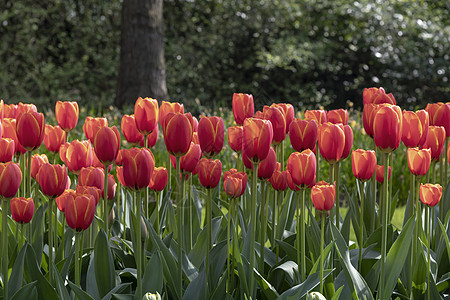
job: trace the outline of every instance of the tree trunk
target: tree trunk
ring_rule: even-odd
[[[164,47],[163,10],[163,0],[124,0],[122,8],[121,43],[120,62],[116,97],[115,104],[120,107],[127,103],[134,103],[138,97],[151,97],[159,100],[163,100],[167,98],[167,92],[165,74]]]

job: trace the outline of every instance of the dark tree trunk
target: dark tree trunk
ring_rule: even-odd
[[[124,0],[122,8],[121,43],[120,62],[116,97],[115,104],[120,107],[127,103],[134,103],[138,97],[151,97],[159,100],[163,100],[167,98],[167,93],[165,73],[164,48],[163,11],[163,0]]]

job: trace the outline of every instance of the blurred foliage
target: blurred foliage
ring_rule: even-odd
[[[290,102],[298,108],[319,106],[344,107],[348,100],[360,105],[363,87],[384,86],[388,92],[393,92],[400,105],[406,108],[432,101],[447,101],[450,90],[448,79],[450,44],[450,8],[448,2],[418,0],[389,2],[384,0],[324,0],[320,1],[310,0],[239,0],[165,0],[164,5],[166,49],[167,86],[171,99],[184,102],[193,113],[201,112],[203,106],[228,106],[233,92],[245,92],[254,94],[258,108],[274,101]],[[0,7],[0,34],[2,38],[0,49],[0,96],[9,102],[24,101],[53,104],[57,99],[74,99],[100,106],[111,104],[115,94],[119,54],[121,1],[81,0],[18,1],[6,0]]]

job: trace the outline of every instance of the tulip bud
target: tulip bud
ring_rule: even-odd
[[[348,123],[348,111],[343,109],[339,109],[335,110],[332,110],[327,112],[327,121],[334,124],[339,124],[347,125]]]
[[[67,173],[67,169],[63,166],[59,165],[53,165],[48,163],[44,163],[40,168],[36,176],[36,179],[41,188],[43,194],[51,198],[55,198],[59,196],[63,193],[66,188],[68,179]]]
[[[163,131],[164,139],[167,150],[171,155],[178,156],[182,156],[188,152],[190,145],[192,139],[193,131],[188,118],[183,114],[179,114],[169,113],[164,117],[163,126]]]
[[[68,196],[73,198],[76,197],[76,191],[75,191],[71,189],[66,189],[62,194],[55,199],[55,201],[59,210],[62,212],[65,212],[65,208]]]
[[[266,158],[258,164],[257,177],[261,180],[266,180],[270,178],[275,170],[276,166],[276,155],[275,150],[271,146],[269,152]]]
[[[384,183],[384,166],[382,165],[377,165],[376,168],[376,178],[377,182],[382,183]],[[389,166],[388,171],[388,180],[390,180],[391,176],[392,170],[391,166]]]
[[[125,138],[129,143],[136,144],[140,142],[144,139],[144,136],[138,131],[135,120],[135,116],[133,115],[123,115],[123,116],[121,120],[121,129],[123,134]]]
[[[147,135],[151,133],[157,125],[158,123],[159,107],[157,99],[147,98],[143,98],[139,97],[136,101],[134,111],[136,126],[140,133]]]
[[[316,172],[316,158],[313,152],[309,148],[300,153],[298,152],[294,152],[289,156],[286,168],[288,170],[294,184],[302,188],[309,188],[313,186],[315,182]]]
[[[149,292],[148,292],[143,296],[142,300],[161,300],[161,297],[159,293],[157,291],[156,294],[152,294]]]
[[[446,136],[446,133],[444,127],[440,126],[429,126],[428,134],[424,144],[423,144],[421,148],[425,149],[429,148],[431,151],[431,155],[432,161],[439,161],[443,150]]]
[[[388,106],[382,106],[377,110],[375,115],[373,127],[374,131],[374,140],[376,145],[382,152],[389,153],[393,151],[399,147],[401,141],[402,133],[402,113],[400,107],[393,105]]]
[[[98,130],[102,127],[104,127],[108,126],[108,122],[106,118],[100,118],[102,117],[95,118],[88,116],[85,120],[85,122],[83,126],[83,131],[87,139],[88,139],[93,143]]]
[[[69,132],[75,128],[77,124],[79,116],[79,110],[77,102],[68,102],[70,101],[65,102],[57,101],[55,108],[55,113],[58,125],[66,132]]]
[[[385,103],[393,105],[397,104],[396,103],[395,99],[392,93],[388,94],[386,94],[384,88],[380,87],[379,89],[374,87],[370,88],[368,88],[364,89],[363,96],[363,101],[364,105],[369,104],[381,104]]]
[[[184,114],[184,105],[176,102],[172,102],[162,101],[161,105],[159,109],[159,122],[161,126],[163,126],[165,117],[170,113],[180,114]]]
[[[233,94],[232,102],[232,106],[234,118],[237,125],[243,125],[246,118],[252,118],[254,114],[254,105],[253,96],[250,94],[236,93]]]
[[[182,173],[190,173],[194,172],[195,169],[200,159],[201,159],[202,153],[200,146],[191,142],[191,145],[188,152],[180,158],[180,169]],[[176,168],[176,157],[171,155],[171,161],[174,168]]]
[[[163,167],[155,167],[153,171],[152,176],[149,183],[149,188],[154,191],[162,191],[166,187],[168,180],[168,176],[167,169]]]
[[[352,170],[355,177],[361,181],[367,181],[372,178],[372,177],[375,172],[377,160],[375,151],[371,150],[366,150],[358,149],[352,152]]]
[[[320,153],[325,160],[332,164],[336,163],[337,161],[341,160],[345,146],[345,137],[344,128],[342,124],[334,124],[327,122],[329,123],[324,123],[319,127],[318,142]]]
[[[243,133],[243,151],[245,154],[253,163],[257,163],[265,159],[268,155],[273,136],[272,125],[270,121],[253,118],[248,118],[244,120]]]
[[[22,174],[19,165],[16,163],[10,162],[5,163],[0,163],[0,196],[8,199],[14,197],[19,189],[22,178]]]
[[[78,232],[87,229],[91,224],[93,220],[95,213],[95,201],[92,195],[85,194],[83,195],[78,195],[74,198],[75,197],[69,197],[66,199],[65,214],[66,220],[69,227]]]
[[[114,162],[118,154],[120,147],[120,134],[115,125],[111,128],[105,126],[99,129],[95,135],[93,144],[95,153],[100,162],[105,165],[109,165]]]
[[[17,121],[16,130],[18,139],[23,148],[29,151],[39,148],[42,143],[44,138],[45,124],[45,119],[43,114],[35,112],[26,112],[19,115]]]
[[[133,148],[127,150],[123,152],[123,176],[124,182],[126,186],[133,190],[139,190],[148,186],[151,178],[155,163],[151,153],[147,148]]]
[[[222,164],[220,160],[216,159],[217,160],[203,158],[199,161],[198,166],[198,172],[200,183],[207,189],[211,188],[215,188],[218,184],[220,180],[222,173]]]
[[[34,154],[33,156],[32,154],[31,165],[31,176],[32,178],[36,178],[36,176],[41,166],[45,163],[49,163],[49,161],[46,155],[45,154],[39,155],[41,154]]]
[[[271,107],[265,106],[263,111],[264,117],[265,120],[269,120],[272,124],[273,134],[272,144],[274,145],[278,145],[280,143],[285,139],[286,135],[286,122],[285,117],[281,108],[275,107]]]
[[[4,163],[10,161],[12,161],[14,155],[15,147],[15,143],[13,139],[9,138],[1,138],[0,141],[0,162]]]
[[[402,140],[407,148],[420,147],[425,143],[428,133],[429,124],[429,120],[428,113],[424,110],[420,110],[416,112],[408,111],[403,111],[402,122]]]
[[[450,137],[450,103],[444,103],[440,102],[438,103],[427,104],[426,111],[428,111],[430,120],[430,125],[437,126],[443,126],[446,132],[446,137]]]
[[[314,206],[317,210],[322,211],[327,211],[331,210],[334,205],[335,199],[335,186],[327,183],[323,181],[320,181],[313,186],[311,192],[311,198]]]
[[[295,151],[301,152],[304,150],[309,149],[313,150],[316,145],[317,140],[318,136],[318,126],[316,120],[310,120],[310,121],[298,119],[294,119],[290,126],[289,133],[291,144]]]
[[[66,133],[58,126],[45,125],[44,139],[43,140],[44,144],[48,151],[56,153],[57,152],[59,152],[60,147],[65,141],[66,137]]]
[[[315,120],[319,127],[322,124],[327,122],[327,115],[325,110],[306,110],[304,115],[304,119],[308,121],[313,120]]]
[[[419,193],[420,198],[423,203],[428,206],[433,207],[437,205],[441,199],[442,195],[442,186],[438,184],[432,184],[428,183],[424,184],[421,183]]]
[[[4,118],[2,122],[2,134],[3,138],[9,138],[13,140],[14,140],[15,151],[14,149],[15,154],[22,154],[26,153],[27,150],[23,148],[19,141],[18,136],[17,138],[16,123],[17,123],[15,119],[5,118]]]
[[[279,103],[275,103],[271,104],[271,107],[275,107],[280,109],[283,113],[285,120],[286,133],[290,132],[289,131],[291,122],[294,120],[295,116],[294,108],[291,104]]]
[[[287,175],[285,170],[281,171],[281,164],[277,162],[276,164],[276,168],[272,176],[269,180],[271,184],[273,189],[278,191],[282,191],[286,190],[287,186]]]
[[[35,206],[32,198],[29,198],[22,197],[18,198],[15,198],[11,199],[10,205],[12,218],[18,223],[23,224],[29,223],[33,217]]]
[[[229,145],[232,150],[238,153],[241,153],[242,149],[243,131],[243,127],[241,126],[231,126],[233,127],[228,127],[228,133],[227,133]]]
[[[198,135],[201,149],[203,153],[206,157],[213,157],[219,153],[222,149],[224,141],[224,124],[223,119],[219,117],[214,116],[212,117],[201,117],[198,127]]]
[[[66,149],[64,149],[60,152],[61,158],[65,163],[70,171],[76,174],[83,168],[91,166],[93,162],[93,156],[91,144],[89,140],[85,140],[81,141],[75,140],[68,145]],[[62,154],[65,150],[65,155],[64,160]]]
[[[407,153],[408,165],[411,172],[415,175],[419,177],[423,176],[427,173],[430,166],[431,160],[431,150],[429,149],[424,149],[420,150],[417,148],[408,148]]]

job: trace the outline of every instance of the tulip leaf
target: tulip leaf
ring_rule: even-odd
[[[438,220],[439,225],[442,232],[442,235],[445,241],[446,248],[447,250],[448,259],[450,262],[450,243],[448,235],[448,233],[445,228],[440,219],[438,217],[437,221]]]
[[[198,275],[195,279],[191,281],[186,290],[184,294],[183,299],[189,300],[190,299],[207,299],[206,294],[205,296],[206,288],[206,275],[204,267],[204,264],[201,264],[201,266]]]
[[[300,299],[313,289],[320,284],[320,272],[317,272],[307,277],[305,281],[300,284],[293,287],[282,293],[278,298],[280,300],[289,300]],[[324,270],[323,275],[323,279],[327,278],[330,274],[331,274],[332,270]]]
[[[86,275],[86,292],[90,295],[95,299],[100,299],[99,293],[98,291],[95,273],[94,260],[95,254],[91,253],[88,267]]]
[[[334,224],[331,221],[330,224],[332,231],[332,235],[336,243],[336,248],[347,279],[347,283],[350,285],[352,292],[357,299],[373,299],[372,293],[366,282],[359,272],[355,269],[351,263],[350,258],[350,254],[347,246],[341,234]]]
[[[134,295],[128,294],[112,294],[111,297],[112,300],[132,300],[134,299]]]
[[[277,299],[278,296],[279,298],[279,295],[275,288],[273,287],[271,283],[270,283],[255,269],[254,268],[254,273],[256,277],[258,283],[262,291],[265,296],[265,298],[270,300],[273,299]]]
[[[221,276],[219,282],[215,287],[210,298],[211,299],[219,299],[223,297],[226,293],[226,288],[227,276],[226,269]]]
[[[24,299],[31,300],[36,300],[38,299],[38,295],[36,286],[38,281],[34,281],[30,283],[25,285],[14,294],[10,299],[11,300],[20,300]]]
[[[84,291],[79,287],[75,284],[69,280],[67,280],[69,286],[75,294],[77,296],[78,300],[94,300],[94,298],[93,298]],[[56,297],[55,299],[57,299]]]
[[[22,286],[24,271],[25,255],[27,247],[25,245],[20,251],[14,263],[11,274],[9,278],[8,285],[8,292],[9,298],[22,288]]]
[[[94,247],[94,264],[95,276],[98,290],[100,297],[104,297],[114,286],[115,281],[114,276],[115,275],[114,264],[110,247],[108,243],[108,239],[105,232],[101,229],[97,236]]]
[[[36,259],[38,265],[41,265],[43,249],[44,239],[44,217],[47,205],[47,202],[37,208],[34,214],[31,222],[32,226],[32,246],[34,251],[37,255]]]
[[[70,297],[66,287],[65,288],[64,282],[57,268],[53,264],[54,276],[55,274],[56,287],[59,297],[59,299],[70,299]]]
[[[217,244],[211,249],[210,256],[210,267],[211,271],[212,271],[210,275],[212,279],[213,286],[217,283],[222,273],[226,263],[227,255],[227,244],[225,239]]]
[[[122,283],[116,286],[103,297],[102,300],[107,300],[111,299],[113,293],[114,294],[119,294],[123,292],[129,293],[130,291],[131,293],[131,284],[133,284],[129,282],[127,283]]]
[[[155,252],[152,256],[150,260],[145,269],[144,274],[142,280],[145,284],[143,286],[143,294],[148,292],[153,293],[158,292],[162,295],[163,283],[163,268],[160,256],[160,252]]]

